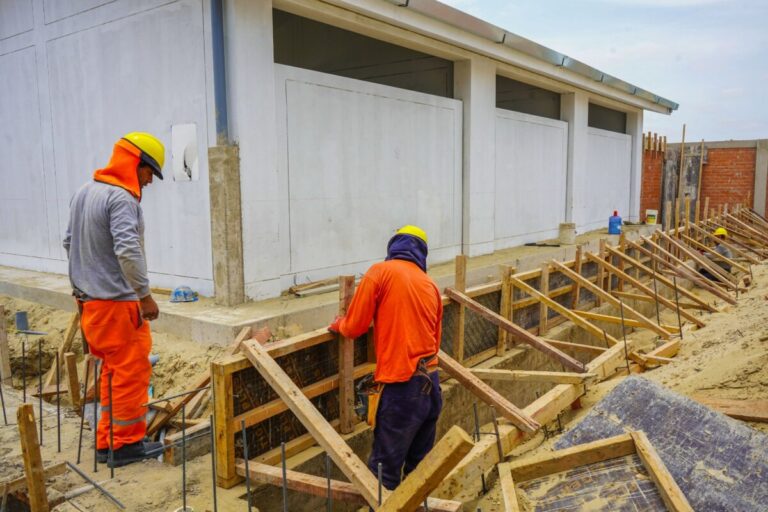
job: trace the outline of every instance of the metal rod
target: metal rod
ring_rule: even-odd
[[[38,387],[39,391],[38,395],[39,407],[39,443],[42,447],[43,443],[43,391],[42,358],[42,339],[38,339]]]
[[[492,414],[492,418],[497,444],[498,453],[499,457],[499,462],[503,462],[505,458],[501,441],[499,433],[498,423],[496,414],[494,406],[490,406]]]
[[[60,415],[61,411],[60,396],[60,359],[58,351],[55,354],[56,370],[55,374],[56,382],[56,392],[57,422],[57,452],[60,453],[61,451],[61,419]]]
[[[26,403],[26,334],[25,336],[25,340],[22,340],[22,377],[23,399],[23,403]]]
[[[109,412],[109,451],[108,456],[110,463],[110,478],[114,478],[114,436],[113,427],[114,423],[113,410],[113,397],[112,384],[113,372],[109,371],[108,376]]]
[[[2,378],[0,378],[0,403],[2,404],[2,408],[4,423],[6,425],[8,425],[7,415],[3,392],[2,387],[3,387]]]
[[[180,393],[148,402],[141,405],[141,407],[147,407],[159,403],[168,401],[177,398],[203,391],[210,389],[210,386],[204,386],[206,387],[197,388],[193,390]]]
[[[212,478],[212,488],[213,510],[214,512],[218,512],[217,503],[217,481],[216,460],[216,440],[213,414],[209,415],[209,423],[211,426],[210,430],[211,452]]]
[[[90,361],[86,357],[85,362],[86,369],[85,370],[85,378],[84,382],[85,384],[83,394],[83,398],[80,402],[81,404],[81,408],[80,413],[81,417],[79,435],[78,443],[77,460],[77,464],[80,464],[81,460],[82,439],[83,435],[84,424],[85,414],[85,407],[87,392],[87,387],[90,375],[89,376],[90,366]]]
[[[380,461],[377,466],[378,488],[378,505],[380,506],[382,503],[382,477],[383,471],[382,464]]]
[[[287,465],[285,449],[285,442],[281,442],[281,455],[282,477],[282,488],[283,508],[283,512],[288,512],[287,479]]]
[[[247,497],[248,511],[251,512],[252,508],[251,499],[251,492],[250,479],[249,466],[248,445],[247,441],[246,432],[245,420],[241,420],[242,437],[243,445],[243,453],[245,468],[245,479],[246,483]]]
[[[117,498],[110,493],[103,487],[83,472],[75,465],[69,462],[70,461],[65,461],[66,465],[71,469],[81,476],[85,480],[90,483],[109,499],[119,507],[120,509],[125,510],[126,508]]]
[[[182,404],[182,475],[182,492],[183,508],[183,512],[187,512],[186,486],[186,404]]]
[[[427,496],[424,500],[423,506],[425,511],[425,512],[429,512],[428,503],[428,498]]]
[[[98,412],[98,408],[100,400],[99,385],[99,359],[94,359],[94,412],[93,412],[94,428],[93,461],[93,471],[98,472],[97,457],[98,421],[99,423]]]
[[[658,298],[656,270],[656,262],[654,260],[652,267],[653,279],[655,306],[657,325],[658,323],[660,326],[660,308]]]
[[[678,324],[680,338],[682,341],[683,337],[682,322],[681,323],[680,308],[679,301],[678,288],[676,280],[676,276],[673,275],[673,282],[675,295],[675,299],[677,316]]]
[[[478,409],[477,402],[473,402],[473,408],[475,428],[474,437],[475,435],[475,441],[478,442],[480,441],[480,429]],[[481,478],[482,492],[485,494],[487,490],[485,479],[485,475],[484,470],[481,474]]]
[[[327,485],[327,512],[332,512],[332,504],[331,481],[331,460],[328,454],[326,452],[325,457],[325,462]]]
[[[628,376],[630,373],[630,367],[628,357],[628,350],[627,345],[626,330],[624,312],[624,305],[622,300],[620,300],[620,306],[621,322],[622,332],[624,344],[625,360],[628,373]]]

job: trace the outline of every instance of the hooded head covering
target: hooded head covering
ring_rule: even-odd
[[[94,172],[94,180],[122,188],[129,192],[140,201],[141,199],[141,188],[139,182],[137,170],[141,160],[141,150],[126,140],[120,138],[115,145],[113,151],[110,161],[107,166]]]
[[[386,260],[398,259],[413,262],[425,272],[427,267],[426,263],[428,252],[428,248],[426,242],[419,237],[409,234],[398,233],[392,237],[388,243]]]

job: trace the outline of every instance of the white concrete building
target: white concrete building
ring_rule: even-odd
[[[148,261],[153,285],[171,287],[184,283],[228,303],[274,296],[293,284],[345,273],[360,273],[384,255],[386,241],[400,224],[419,223],[430,235],[430,264],[448,260],[460,252],[472,256],[556,235],[560,222],[575,222],[579,232],[603,227],[614,209],[630,220],[639,219],[643,110],[670,113],[677,105],[575,60],[437,2],[427,0],[0,0],[0,138],[5,149],[0,165],[0,265],[66,274],[67,264],[61,241],[67,222],[70,196],[108,160],[114,141],[129,130],[150,131],[161,138],[167,146],[166,180],[150,186],[144,199]]]

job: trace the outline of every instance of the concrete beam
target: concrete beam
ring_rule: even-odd
[[[231,306],[243,303],[245,299],[244,288],[241,193],[239,151],[237,146],[218,146],[209,148],[208,154],[209,162],[209,180],[212,254],[215,301],[219,304]]]
[[[630,181],[630,191],[629,212],[626,213],[628,220],[635,222],[639,222],[641,218],[640,213],[640,202],[642,175],[642,165],[643,149],[642,145],[643,129],[643,110],[635,112],[628,112],[626,115],[626,133],[632,137],[631,146]]]
[[[761,215],[765,216],[767,211],[766,206],[766,195],[768,192],[768,139],[763,139],[756,141],[756,159],[754,191],[754,210]]]

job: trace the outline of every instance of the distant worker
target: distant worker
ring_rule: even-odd
[[[714,231],[713,235],[718,241],[714,248],[715,252],[725,258],[732,260],[733,256],[731,250],[722,243],[728,236],[727,230],[723,227],[719,227]],[[727,273],[731,273],[732,266],[728,262],[709,253],[703,255],[725,270]],[[705,268],[701,268],[699,272],[708,279],[713,280],[721,280],[716,276],[714,275]]]
[[[409,474],[433,447],[436,434],[436,425],[442,406],[442,398],[437,371],[437,355],[440,345],[443,308],[439,288],[426,272],[426,264],[428,249],[426,232],[415,226],[407,225],[398,230],[388,243],[386,261],[375,264],[364,275],[345,316],[334,321],[328,329],[349,338],[356,338],[367,332],[373,320],[375,327],[374,339],[376,359],[375,382],[381,389],[377,400],[369,406],[379,409],[370,411],[375,421],[373,447],[368,463],[370,470],[376,475],[381,462],[383,486],[390,490],[396,488],[403,477]]]
[[[81,314],[81,325],[91,353],[102,360],[100,391],[102,412],[97,431],[97,457],[100,462],[107,462],[109,445],[109,402],[108,379],[112,374],[113,458],[109,465],[117,467],[158,455],[162,450],[162,443],[145,442],[147,408],[141,405],[147,402],[151,367],[148,357],[152,342],[148,322],[158,317],[158,306],[151,296],[143,243],[144,221],[140,204],[143,188],[153,182],[153,175],[163,180],[161,172],[164,161],[164,145],[149,133],[133,132],[116,141],[109,165],[94,172],[93,180],[82,186],[71,199],[69,223],[63,244],[69,256],[69,277]]]

